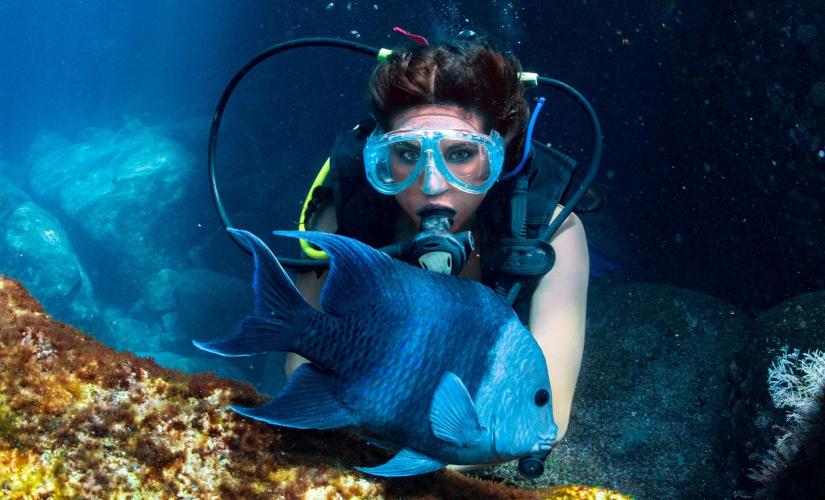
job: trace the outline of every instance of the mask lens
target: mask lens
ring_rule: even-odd
[[[484,145],[471,141],[444,139],[439,144],[444,163],[451,174],[460,182],[468,186],[477,187],[483,186],[489,180],[491,173],[489,153]]]
[[[388,181],[395,183],[401,183],[407,181],[415,169],[421,157],[422,151],[421,141],[417,140],[406,140],[393,143],[388,146],[388,154],[390,164],[388,170]]]
[[[398,140],[382,140],[380,135],[375,134],[372,143],[368,143],[364,151],[364,160],[368,179],[375,189],[385,194],[396,194],[409,186],[414,180],[421,154],[422,142],[413,138]]]

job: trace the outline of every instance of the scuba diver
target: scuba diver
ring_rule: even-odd
[[[435,271],[450,272],[467,279],[490,283],[496,278],[495,262],[485,263],[485,256],[496,257],[495,240],[504,236],[494,229],[509,210],[506,201],[515,177],[502,181],[502,173],[514,172],[523,154],[530,115],[523,84],[518,80],[520,61],[481,42],[461,40],[437,45],[417,46],[408,50],[396,51],[375,69],[369,85],[369,102],[374,123],[363,123],[354,131],[356,148],[340,137],[333,158],[344,148],[358,160],[361,192],[351,193],[346,200],[334,200],[336,188],[316,192],[315,208],[306,222],[307,229],[346,234],[377,247],[412,239],[425,221],[434,225],[447,220],[449,233],[470,232],[479,244],[467,254],[463,266],[451,252],[427,252],[419,264]],[[560,441],[567,429],[572,399],[582,359],[589,263],[584,229],[577,215],[571,214],[550,242],[556,256],[552,269],[538,279],[533,292],[520,300],[528,311],[527,324],[544,353],[551,382],[553,410]],[[306,272],[298,275],[296,287],[316,309],[326,275]],[[288,378],[305,359],[290,352],[285,367]],[[333,172],[338,182],[351,182],[336,189],[355,191],[354,181],[344,172]],[[541,210],[557,214],[561,209],[547,192]],[[537,175],[531,163],[522,168],[523,176]],[[473,466],[453,466],[464,471]]]
[[[229,97],[242,78],[261,61],[287,50],[311,46],[343,48],[379,58],[367,89],[370,115],[353,129],[339,133],[329,157],[311,187],[299,222],[299,230],[325,231],[352,237],[427,270],[455,275],[489,285],[511,305],[541,347],[550,377],[553,417],[558,427],[556,443],[565,436],[584,347],[589,258],[584,228],[574,209],[585,211],[601,203],[590,188],[601,159],[601,129],[593,108],[579,92],[562,82],[523,71],[516,56],[497,49],[470,30],[463,30],[455,39],[436,44],[396,28],[419,45],[391,51],[344,40],[325,38],[296,39],[271,47],[248,62],[227,86],[214,114],[209,145],[210,180],[216,209],[225,227],[233,226],[220,201],[215,179],[215,151],[221,118]],[[532,113],[524,94],[527,85],[549,87],[567,94],[587,113],[594,135],[594,148],[586,174],[573,182],[578,163],[560,152],[532,139],[533,128],[545,99],[540,97]],[[302,259],[277,258],[281,264],[299,271],[295,284],[308,303],[318,309],[329,262],[325,253],[302,239]],[[521,458],[518,469],[525,477],[536,477],[543,472],[545,455]],[[307,359],[290,352],[284,365],[287,378]],[[479,466],[449,466],[456,470],[468,470]]]

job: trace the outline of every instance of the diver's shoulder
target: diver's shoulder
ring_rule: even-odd
[[[565,221],[562,225],[557,234],[561,233],[563,231],[572,229],[575,231],[579,231],[584,232],[584,226],[581,220],[575,212],[571,212],[567,217]],[[556,218],[564,208],[564,205],[558,204],[555,209],[552,217],[551,222],[556,219]]]

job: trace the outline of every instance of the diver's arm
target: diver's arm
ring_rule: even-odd
[[[573,395],[580,369],[585,337],[586,300],[589,275],[589,259],[584,228],[579,218],[572,212],[551,241],[556,254],[556,260],[552,270],[541,279],[532,297],[529,324],[530,330],[544,353],[550,377],[554,419],[558,427],[557,441],[562,439],[567,430]],[[561,207],[557,207],[554,217],[561,211]]]
[[[324,271],[319,277],[315,271],[311,271],[298,274],[294,283],[301,294],[313,308],[320,309],[320,295],[328,272]],[[331,204],[327,204],[319,209],[318,213],[313,216],[308,223],[308,229],[327,232],[335,232],[337,228],[337,221],[335,207]],[[295,353],[287,353],[285,363],[285,371],[287,379],[291,376],[294,371],[302,364],[308,362],[307,359]]]
[[[550,375],[554,419],[558,427],[557,441],[562,439],[567,430],[573,394],[578,376],[583,351],[587,288],[589,275],[589,259],[583,225],[577,216],[571,213],[551,242],[556,254],[556,260],[552,270],[541,279],[532,297],[529,322],[530,330],[543,351]],[[447,465],[450,470],[464,472],[487,467],[494,464],[476,464],[472,465]],[[554,213],[554,218],[562,210],[559,206]]]

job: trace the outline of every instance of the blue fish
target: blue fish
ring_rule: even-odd
[[[243,319],[234,336],[218,342],[193,342],[198,348],[224,356],[242,356],[273,351],[295,352],[312,361],[299,367],[278,395],[265,405],[248,408],[231,406],[234,412],[278,426],[301,429],[357,428],[378,436],[377,443],[399,450],[387,463],[374,467],[357,467],[362,472],[389,477],[417,475],[436,471],[450,464],[471,464],[501,462],[527,456],[546,456],[558,432],[553,420],[549,377],[540,347],[509,306],[487,287],[469,280],[426,271],[397,260],[354,239],[321,232],[275,231],[276,235],[304,239],[322,248],[331,258],[330,270],[319,301],[324,312],[313,309],[303,298],[268,247],[257,237],[246,231],[230,229],[254,254],[254,312]]]

